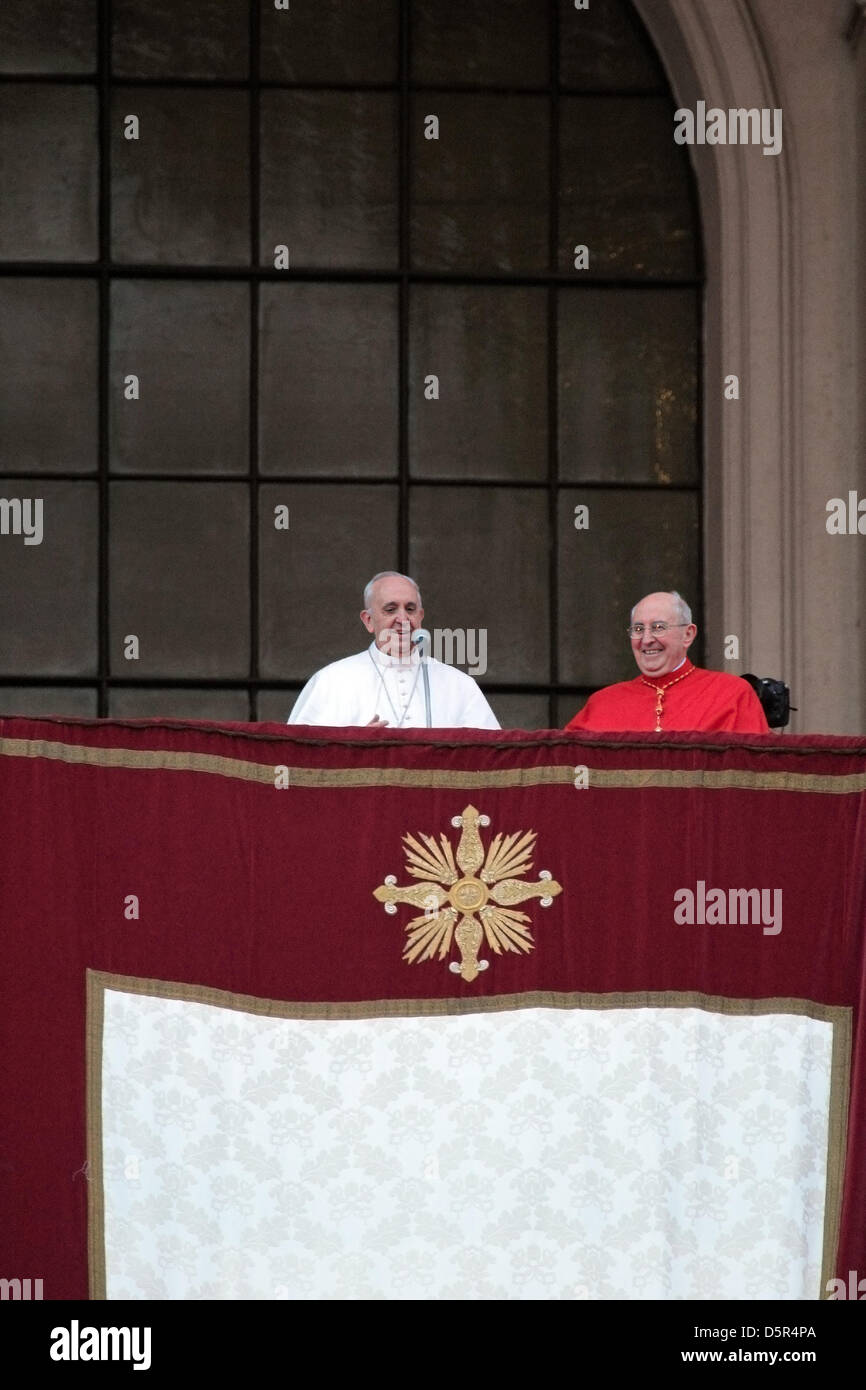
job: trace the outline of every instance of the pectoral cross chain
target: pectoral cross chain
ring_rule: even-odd
[[[662,732],[662,717],[664,710],[664,699],[667,692],[671,687],[691,674],[695,667],[691,666],[687,671],[663,687],[658,685],[642,676],[640,681],[656,692],[656,701],[655,710],[656,722],[654,732]]]

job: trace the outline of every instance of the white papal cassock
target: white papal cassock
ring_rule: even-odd
[[[373,644],[363,652],[335,662],[316,672],[301,691],[287,722],[291,724],[334,726],[361,726],[369,724],[375,715],[387,721],[391,728],[422,728],[427,726],[424,682],[419,653],[414,651],[410,660],[403,661],[382,652]],[[429,656],[426,660],[430,690],[430,727],[498,729],[500,725],[474,679],[462,672]]]

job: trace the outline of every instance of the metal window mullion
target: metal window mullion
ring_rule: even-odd
[[[552,0],[549,7],[550,23],[550,60],[548,174],[549,228],[549,281],[547,290],[548,456],[548,519],[549,668],[548,717],[552,728],[556,717],[554,691],[559,679],[559,556],[558,375],[558,290],[556,281],[559,260],[559,133],[560,115],[559,92],[559,15],[556,0]]]
[[[98,0],[98,156],[99,160],[98,201],[98,389],[98,541],[97,620],[97,715],[104,718],[108,713],[110,666],[110,494],[109,486],[110,448],[109,432],[111,259],[111,0]]]
[[[410,6],[401,3],[399,38],[398,180],[398,237],[399,253],[398,316],[398,539],[397,568],[404,573],[408,572],[410,539],[409,444],[409,360],[411,175],[410,144],[411,93],[410,88]]]
[[[259,277],[253,273],[259,264],[260,218],[260,95],[259,6],[252,3],[250,10],[248,89],[250,230],[249,317],[249,383],[248,457],[249,469],[248,493],[249,507],[249,629],[250,657],[248,695],[248,711],[250,722],[258,719],[257,686],[259,674],[259,581],[260,577],[259,512],[260,491],[258,402],[259,398]]]

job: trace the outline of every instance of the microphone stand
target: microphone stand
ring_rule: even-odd
[[[431,701],[427,657],[423,654],[421,658],[422,664],[422,674],[424,686],[426,725],[429,729],[432,727],[431,710]]]
[[[432,728],[431,702],[428,663],[428,649],[430,637],[426,629],[418,629],[412,640],[419,649],[419,658],[421,662],[424,690],[426,727]]]

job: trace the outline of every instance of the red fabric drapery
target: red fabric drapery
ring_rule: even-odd
[[[46,1298],[84,1298],[88,1289],[85,1087],[86,970],[190,983],[265,998],[300,1001],[481,998],[528,993],[686,992],[740,999],[799,999],[852,1009],[853,1031],[848,1127],[837,1272],[866,1271],[866,1077],[863,1031],[866,850],[866,742],[832,738],[694,734],[623,736],[523,733],[348,731],[170,722],[2,719],[0,723],[0,914],[3,942],[3,1251],[6,1276],[43,1278]],[[490,956],[490,967],[468,984],[437,959],[409,965],[403,958],[408,907],[388,916],[372,893],[390,875],[406,885],[404,834],[458,837],[451,823],[470,803],[491,821],[485,836],[535,830],[533,875],[546,868],[563,889],[547,910],[529,902],[533,950]],[[674,920],[676,892],[711,888],[781,890],[782,930],[771,935],[759,924],[682,924]],[[138,917],[124,915],[131,896],[138,900]]]

